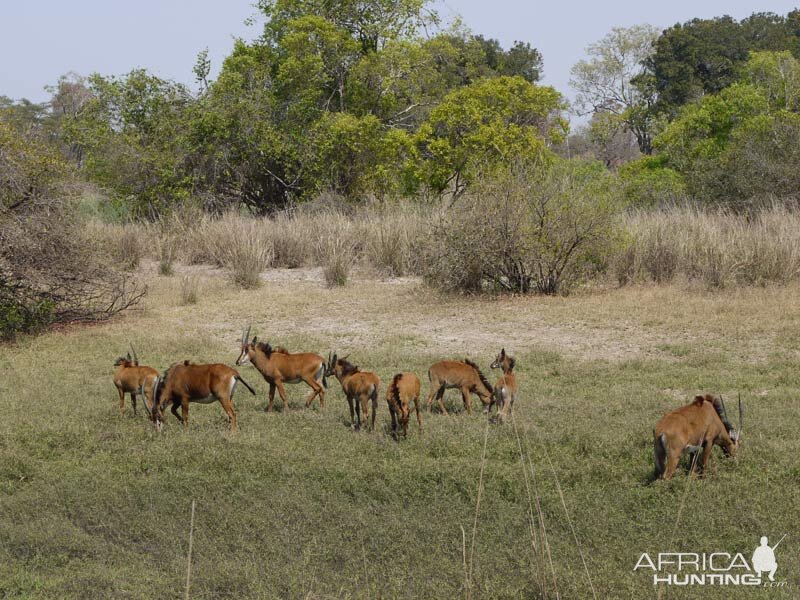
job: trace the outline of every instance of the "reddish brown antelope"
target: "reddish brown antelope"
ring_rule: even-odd
[[[340,383],[348,401],[352,426],[356,429],[360,429],[362,411],[365,423],[369,418],[369,404],[371,400],[372,410],[371,430],[374,430],[378,394],[380,383],[379,377],[374,373],[360,370],[358,366],[351,363],[344,358],[338,358],[336,354],[329,355],[325,376],[335,376]]]
[[[152,386],[158,375],[158,370],[145,366],[140,366],[134,349],[131,345],[133,360],[129,352],[126,357],[118,357],[114,363],[115,369],[113,381],[119,393],[119,412],[123,416],[125,411],[124,398],[125,393],[130,394],[133,413],[136,414],[137,394],[143,397],[146,409],[149,413],[152,403]]]
[[[402,430],[403,436],[406,437],[410,412],[410,404],[413,400],[420,433],[422,429],[419,406],[420,400],[420,380],[415,374],[407,372],[396,374],[388,388],[386,398],[390,413],[393,432],[396,436],[398,421]]]
[[[727,457],[736,452],[740,440],[743,416],[741,401],[739,398],[739,429],[735,430],[727,417],[723,400],[719,396],[707,394],[703,396],[697,395],[691,404],[669,412],[658,421],[653,431],[655,472],[656,477],[662,479],[670,479],[675,472],[682,453],[687,449],[692,455],[702,449],[702,456],[699,469],[704,470],[710,457],[714,445],[719,445]]]
[[[241,382],[254,396],[256,392],[241,377],[236,370],[222,364],[195,364],[188,361],[172,365],[161,377],[157,378],[153,386],[155,403],[151,417],[159,431],[163,422],[163,409],[167,403],[172,403],[171,411],[184,426],[188,425],[189,403],[194,402],[205,404],[218,400],[228,416],[230,431],[237,431],[236,413],[233,404],[233,396],[237,382]],[[179,406],[183,412],[180,416],[177,411]]]
[[[313,392],[306,402],[306,407],[310,406],[315,397],[319,396],[320,408],[324,407],[324,388],[328,386],[325,377],[325,365],[322,357],[313,353],[290,353],[283,348],[272,348],[268,343],[258,342],[256,336],[248,343],[250,327],[243,331],[239,358],[235,361],[237,366],[246,365],[249,361],[260,372],[269,385],[268,405],[267,412],[272,410],[276,387],[285,408],[289,408],[283,384],[287,383],[291,384],[304,382],[312,388]]]
[[[503,374],[497,381],[495,385],[491,403],[489,409],[491,412],[491,405],[498,404],[498,414],[502,420],[506,415],[512,411],[517,392],[517,383],[515,373],[513,372],[516,362],[514,358],[506,354],[504,347],[491,365],[492,369],[498,368],[502,369]]]
[[[427,404],[429,412],[435,395],[441,410],[444,414],[448,414],[443,399],[445,389],[456,388],[460,389],[467,412],[471,415],[471,393],[477,394],[484,406],[484,412],[488,411],[493,392],[493,388],[479,368],[478,365],[468,359],[464,359],[464,362],[447,360],[435,363],[429,368],[428,373],[431,386]]]

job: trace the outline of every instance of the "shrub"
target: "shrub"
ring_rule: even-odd
[[[109,255],[88,238],[84,227],[76,218],[76,204],[71,198],[70,179],[68,170],[56,152],[12,130],[0,120],[0,335],[8,340],[21,332],[34,332],[55,322],[98,320],[107,318],[135,304],[144,293],[130,276],[119,271],[109,259]]]
[[[680,174],[676,171],[665,166],[665,160],[661,157],[645,157],[623,165],[618,171],[622,188],[623,196],[627,204],[634,206],[651,207],[672,204],[686,196],[686,187]]]
[[[478,292],[488,288],[514,292],[563,293],[589,273],[605,267],[607,255],[621,240],[619,217],[622,206],[613,178],[601,164],[575,161],[560,161],[538,171],[529,167],[516,167],[510,178],[489,181],[470,193],[434,227],[424,268],[426,280],[433,285],[448,290]]]

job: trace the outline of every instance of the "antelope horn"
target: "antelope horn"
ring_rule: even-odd
[[[134,363],[138,366],[139,363],[137,355],[133,346],[130,343],[131,350],[133,353],[133,355]]]
[[[737,442],[740,437],[742,429],[743,419],[743,409],[741,401],[741,395],[739,392],[738,396],[739,412],[739,421],[738,425]]]
[[[249,324],[246,329],[243,329],[242,344],[243,346],[247,344],[247,340],[248,340],[252,325],[253,324]]]

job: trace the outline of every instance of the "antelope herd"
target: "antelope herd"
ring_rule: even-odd
[[[258,341],[256,335],[248,342],[251,326],[242,331],[239,357],[234,361],[237,366],[252,364],[269,385],[267,411],[272,411],[275,391],[279,393],[284,409],[289,408],[284,385],[305,382],[313,391],[304,404],[309,408],[316,397],[323,409],[328,377],[335,377],[340,384],[349,407],[351,429],[361,429],[362,422],[374,431],[381,381],[376,373],[364,370],[335,353],[329,353],[327,362],[319,354],[307,352],[296,353]],[[171,412],[185,427],[188,423],[190,402],[206,404],[218,401],[227,415],[231,432],[237,431],[237,419],[232,397],[239,382],[252,394],[257,393],[236,370],[224,364],[196,364],[187,360],[174,363],[160,375],[156,369],[141,365],[132,345],[131,353],[116,359],[113,381],[118,391],[120,415],[125,411],[124,394],[129,394],[135,415],[137,395],[141,396],[149,417],[158,432],[163,428],[164,408],[171,403]],[[726,456],[735,455],[741,439],[743,410],[740,397],[738,429],[728,419],[723,399],[719,395],[697,395],[691,403],[667,413],[656,423],[653,432],[655,479],[672,478],[684,451],[690,454],[690,473],[695,470],[700,451],[699,470],[704,473],[714,445],[719,445]],[[493,387],[476,363],[469,360],[444,360],[432,364],[428,370],[429,388],[427,407],[429,413],[435,396],[442,414],[448,414],[443,398],[447,389],[458,389],[461,393],[466,413],[472,413],[472,394],[480,398],[484,413],[491,413],[492,407],[497,404],[497,420],[501,422],[512,412],[518,391],[514,359],[503,348],[490,365],[492,369],[499,369],[503,372]],[[401,372],[394,375],[386,390],[386,400],[390,414],[392,435],[407,437],[412,401],[420,434],[422,430],[420,411],[421,382],[413,372]]]

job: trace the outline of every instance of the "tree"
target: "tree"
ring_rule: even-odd
[[[457,195],[462,192],[478,172],[507,167],[517,160],[549,159],[550,155],[549,146],[562,140],[568,128],[561,114],[564,104],[560,94],[550,87],[534,85],[517,76],[483,79],[449,93],[431,113],[414,138],[419,159],[417,170],[419,178],[436,192],[442,192],[449,188]]]
[[[659,35],[657,29],[649,25],[639,25],[628,28],[616,27],[600,41],[588,46],[589,60],[581,60],[572,67],[570,84],[577,92],[576,105],[585,114],[609,113],[619,118],[617,122],[635,136],[641,153],[649,154],[652,149],[651,113],[650,109],[653,99],[644,87],[633,82],[644,73],[643,62],[653,53],[653,44]]]
[[[764,90],[766,94],[771,107],[778,109],[784,109],[796,112],[800,110],[800,62],[789,51],[777,52],[762,51],[751,53],[750,57],[744,67],[744,80]]]
[[[95,74],[86,81],[91,98],[83,100],[81,108],[77,113],[64,115],[63,135],[65,142],[81,149],[82,166],[88,176],[111,191],[118,198],[125,199],[132,213],[141,216],[153,216],[190,197],[194,183],[187,169],[187,149],[184,142],[186,110],[193,100],[185,86],[156,77],[138,68],[122,78],[108,78]]]
[[[438,22],[437,12],[427,8],[431,0],[258,0],[257,7],[268,19],[263,39],[269,44],[276,44],[285,34],[292,21],[307,16],[318,16],[328,21],[338,29],[345,31],[359,45],[362,55],[381,50],[388,41],[413,36],[418,29]]]
[[[770,13],[756,13],[739,22],[728,16],[711,19],[694,19],[682,24],[677,24],[663,32],[656,41],[654,53],[646,59],[647,75],[643,82],[658,96],[654,108],[657,112],[671,119],[675,117],[682,106],[698,99],[704,95],[716,93],[739,80],[741,68],[749,57],[749,52],[763,50],[792,52],[796,58],[800,56],[800,11],[796,10],[783,17]]]

